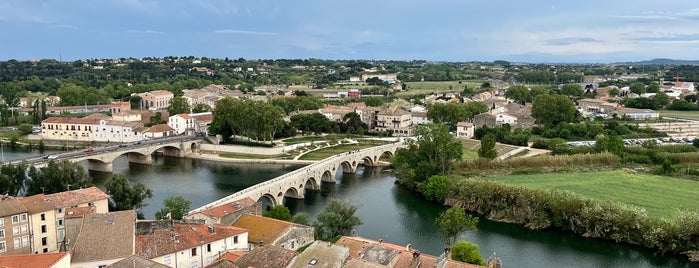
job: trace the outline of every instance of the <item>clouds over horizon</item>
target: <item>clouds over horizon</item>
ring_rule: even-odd
[[[501,0],[479,3],[444,0],[430,1],[359,1],[335,3],[320,0],[290,1],[187,0],[172,2],[157,0],[70,1],[65,2],[0,0],[0,34],[5,42],[0,54],[2,60],[17,59],[55,58],[55,51],[61,49],[66,59],[165,56],[189,56],[263,58],[391,59],[416,59],[458,61],[503,59],[512,61],[603,62],[642,60],[660,57],[683,59],[699,59],[699,4],[689,0],[653,1],[609,1],[593,0],[582,3],[556,3],[552,5],[550,0],[515,2]]]

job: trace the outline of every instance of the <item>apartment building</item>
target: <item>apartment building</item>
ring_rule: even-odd
[[[56,223],[55,208],[52,203],[48,202],[44,194],[39,194],[28,197],[20,198],[19,201],[24,205],[28,212],[31,237],[30,246],[34,254],[41,253],[55,252],[58,251],[58,247],[56,231]]]
[[[47,201],[53,205],[55,209],[56,242],[59,249],[66,235],[65,225],[65,221],[67,214],[66,209],[80,207],[88,207],[93,208],[94,213],[108,213],[108,195],[96,187],[91,187],[89,188],[76,190],[46,195],[45,197]]]
[[[29,240],[30,236],[28,211],[17,198],[9,196],[3,196],[0,200],[0,255],[11,255],[28,254],[32,253]]]
[[[174,98],[174,94],[172,92],[161,90],[153,91],[143,93],[135,94],[141,98],[141,108],[151,110],[165,110],[169,105],[171,99]]]

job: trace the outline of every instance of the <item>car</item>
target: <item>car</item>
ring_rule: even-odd
[[[120,149],[122,147],[126,147],[129,145],[127,144],[119,144]]]
[[[92,148],[88,148],[83,151],[89,153],[94,151],[94,149]]]
[[[42,158],[47,159],[55,159],[59,157],[55,155],[49,154],[50,155],[46,155]]]
[[[137,141],[133,144],[135,145],[139,145],[143,142],[141,141]]]

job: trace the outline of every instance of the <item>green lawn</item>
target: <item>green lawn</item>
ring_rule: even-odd
[[[229,158],[244,159],[276,159],[281,157],[284,155],[260,155],[250,154],[230,153],[225,153],[218,155],[221,157]]]
[[[298,159],[303,160],[321,160],[334,155],[354,150],[364,149],[366,148],[378,146],[386,143],[387,142],[373,141],[363,141],[358,144],[346,144],[335,146],[325,148],[310,152],[305,154]]]
[[[463,153],[462,160],[475,160],[479,158],[477,152],[480,147],[480,141],[473,139],[461,139],[460,137],[459,141],[461,141],[464,149]],[[498,154],[498,155],[502,155],[510,151],[514,150],[518,148],[517,146],[510,145],[498,143],[497,142],[495,148]]]
[[[660,110],[659,112],[661,117],[667,117],[680,118],[694,120],[699,120],[699,111],[678,111],[664,110]]]
[[[515,175],[487,177],[486,179],[537,189],[552,189],[572,192],[588,198],[600,200],[612,200],[631,205],[645,208],[651,217],[661,217],[672,218],[680,210],[699,211],[699,202],[696,201],[696,197],[699,192],[699,182],[683,179],[644,174],[634,174],[619,170],[594,172],[554,174]]]

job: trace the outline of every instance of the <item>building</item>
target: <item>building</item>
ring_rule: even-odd
[[[376,77],[385,82],[389,82],[389,83],[393,82],[397,80],[397,73],[380,74],[376,73],[364,73],[362,74],[361,75],[361,79],[362,81],[366,81],[368,79]]]
[[[56,225],[55,206],[47,200],[44,194],[40,194],[18,199],[28,210],[31,237],[30,244],[33,253],[45,253],[58,251]]]
[[[277,247],[258,244],[255,248],[236,259],[233,263],[238,267],[289,267],[290,264],[298,254],[296,251]]]
[[[135,122],[140,122],[142,121],[144,117],[143,115],[143,111],[130,110],[126,111],[124,111],[117,113],[112,113],[112,120],[118,121]]]
[[[467,122],[458,122],[456,126],[457,126],[456,135],[458,137],[467,138],[471,138],[474,136],[475,130],[473,123]]]
[[[252,247],[261,241],[266,245],[278,246],[285,249],[295,250],[314,241],[314,230],[312,227],[261,216],[249,214],[245,214],[241,216],[231,225],[249,230],[249,241]]]
[[[350,257],[350,249],[339,245],[323,241],[315,241],[315,242],[295,258],[288,267],[295,268],[308,267],[309,265],[320,267],[346,267],[345,263]],[[370,265],[364,265],[354,267],[373,267]]]
[[[377,131],[382,131],[393,132],[394,135],[399,136],[412,136],[412,130],[411,126],[412,122],[411,113],[400,108],[397,107],[383,108],[377,115],[376,128]]]
[[[146,129],[143,133],[143,138],[146,139],[160,138],[172,136],[174,135],[174,130],[167,124],[157,124],[159,125],[154,125]]]
[[[174,98],[174,94],[172,92],[161,90],[153,91],[143,93],[135,94],[137,96],[141,97],[141,108],[151,110],[165,110],[169,106],[171,98]]]
[[[245,198],[238,200],[205,210],[200,211],[189,214],[186,218],[189,219],[203,220],[207,224],[212,224],[231,225],[241,216],[244,214],[262,215],[262,207],[261,203],[257,202],[250,198]]]
[[[59,249],[64,242],[64,238],[66,238],[65,221],[67,217],[73,215],[68,214],[66,210],[72,208],[85,207],[89,207],[96,213],[108,213],[108,195],[96,187],[91,187],[89,188],[76,190],[46,195],[45,197],[46,201],[52,204],[55,208],[56,239]]]
[[[30,246],[30,229],[28,211],[18,199],[10,196],[2,196],[0,199],[0,255],[10,255],[29,254],[33,253]]]
[[[677,81],[671,88],[672,91],[679,92],[688,93],[693,92],[695,91],[695,87],[693,82],[681,82]]]
[[[101,268],[117,262],[134,254],[136,212],[132,210],[126,211],[118,211],[114,212],[89,214],[82,217],[82,222],[76,239],[72,246],[69,250],[72,256],[71,267],[92,268]]]
[[[169,266],[147,259],[137,255],[133,255],[112,264],[106,266],[105,268],[169,268]]]
[[[169,117],[167,125],[173,129],[175,135],[180,135],[184,134],[189,135],[193,135],[195,131],[195,121],[193,117],[187,114],[178,114]]]
[[[229,250],[248,250],[248,235],[247,230],[230,226],[181,223],[175,223],[171,221],[139,221],[137,225],[136,246],[136,254],[171,267],[203,267],[212,263],[223,253]]]
[[[428,112],[411,112],[411,121],[412,125],[417,126],[417,125],[433,123],[431,122],[433,121],[429,119],[427,113]]]
[[[56,253],[36,254],[17,255],[5,256],[0,256],[0,267],[15,268],[31,267],[32,268],[70,268],[71,260],[71,255],[67,252],[54,252]]]
[[[100,119],[96,118],[82,118],[60,117],[50,117],[43,120],[41,124],[42,126],[42,130],[41,134],[43,139],[54,140],[87,141],[93,141],[93,128],[100,123]]]
[[[198,113],[188,114],[194,119],[195,127],[195,132],[198,133],[204,133],[208,134],[208,129],[213,119],[213,117],[212,112],[201,112],[203,113]]]
[[[646,109],[624,108],[620,108],[615,111],[615,113],[621,118],[627,118],[635,120],[639,120],[656,119],[659,117],[659,112],[654,110]]]
[[[131,106],[130,102],[115,102],[110,104],[110,112],[112,115],[115,114],[131,110]]]
[[[93,141],[104,142],[134,142],[143,140],[143,133],[138,131],[144,125],[140,122],[134,122],[110,120],[101,120],[92,128],[93,132]]]

